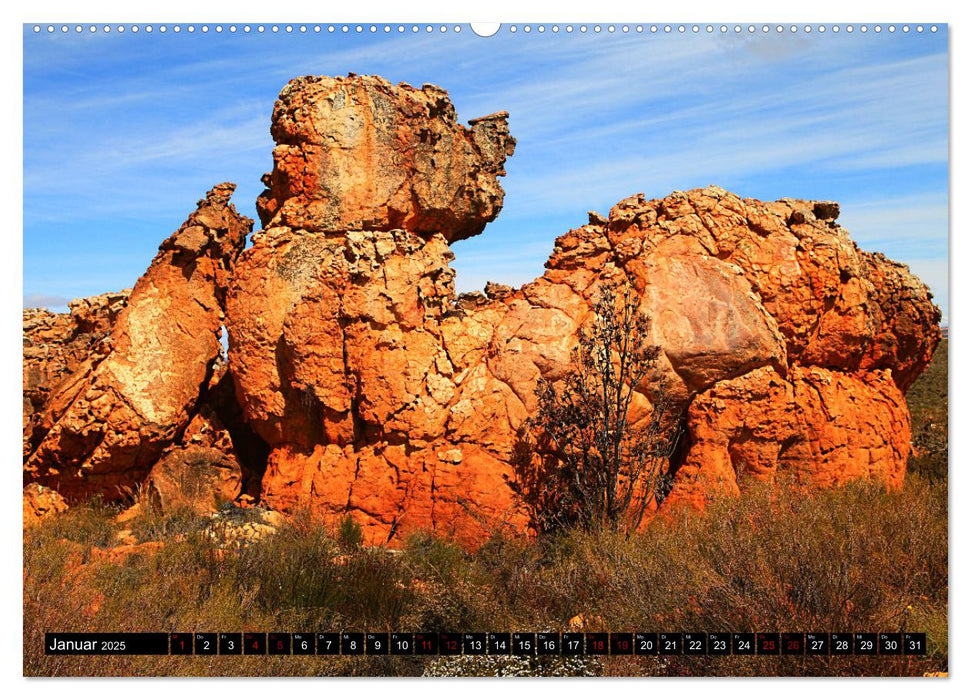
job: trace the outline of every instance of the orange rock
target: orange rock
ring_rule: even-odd
[[[268,188],[257,202],[263,227],[283,226],[317,232],[343,232],[356,229],[377,230],[405,229],[423,235],[442,234],[449,242],[476,235],[500,212],[504,193],[496,178],[504,174],[504,160],[514,151],[515,141],[509,134],[505,112],[472,120],[468,129],[457,122],[454,108],[444,90],[428,83],[419,89],[403,84],[395,86],[380,77],[351,75],[344,77],[307,76],[291,80],[281,93],[273,111],[274,171],[263,179]]]
[[[642,194],[629,198],[612,208],[607,226],[609,243],[601,246],[615,250],[635,274],[645,274],[650,258],[678,253],[712,256],[738,267],[784,335],[789,362],[839,369],[891,369],[898,386],[904,391],[927,364],[940,339],[940,311],[932,303],[928,288],[903,265],[888,260],[884,255],[862,252],[835,221],[840,209],[835,203],[786,199],[768,203],[740,198],[716,186],[675,193],[661,200],[646,201]]]
[[[131,289],[120,292],[73,300],[69,304],[70,313],[52,313],[44,309],[23,309],[23,395],[24,451],[25,456],[33,450],[40,435],[35,435],[35,425],[58,384],[69,376],[90,356],[107,352],[107,339],[118,315],[125,306]]]
[[[408,446],[380,443],[355,450],[351,445],[341,449],[335,445],[319,446],[309,455],[282,445],[272,451],[264,480],[263,500],[274,508],[286,511],[308,506],[333,523],[349,513],[361,527],[367,544],[387,544],[415,530],[432,530],[465,542],[477,542],[490,533],[510,528],[514,533],[525,530],[529,521],[508,484],[514,476],[512,468],[483,449],[472,446],[455,447],[443,440],[422,449],[412,451]]]
[[[62,496],[56,491],[38,484],[28,484],[23,489],[23,524],[25,529],[33,526],[48,518],[66,510],[68,506]]]
[[[838,204],[790,199],[760,203],[712,186],[651,200],[636,194],[557,239],[543,276],[518,289],[489,284],[484,294],[455,295],[449,242],[477,235],[499,212],[504,194],[497,181],[514,147],[503,113],[460,125],[445,92],[352,75],[346,78],[300,77],[284,87],[273,113],[274,167],[257,205],[264,227],[242,251],[250,223],[227,204],[232,186],[219,186],[162,249],[113,324],[88,324],[112,332],[52,391],[59,365],[25,364],[25,397],[31,412],[25,478],[56,486],[71,498],[133,486],[169,448],[157,472],[198,477],[189,455],[237,465],[246,499],[286,511],[306,504],[334,522],[349,513],[362,525],[367,542],[383,544],[411,530],[429,528],[474,543],[498,528],[529,529],[528,516],[516,495],[513,459],[523,422],[535,411],[538,380],[559,381],[572,369],[571,352],[605,281],[629,285],[651,322],[648,341],[661,347],[657,371],[635,388],[633,421],[649,415],[662,387],[686,410],[685,442],[670,465],[676,481],[668,503],[701,503],[714,493],[744,489],[747,477],[766,479],[788,472],[800,484],[827,486],[864,478],[899,487],[906,464],[911,425],[902,393],[925,367],[940,339],[939,314],[926,287],[903,266],[859,249],[837,223]],[[65,321],[32,315],[29,336],[67,347],[73,330]],[[224,300],[229,346],[227,373],[217,361]],[[219,478],[206,482],[205,499],[224,488]]]
[[[146,273],[139,279],[111,331],[108,353],[91,355],[58,388],[33,431],[41,437],[25,462],[24,479],[55,486],[66,498],[79,499],[99,493],[115,499],[123,489],[135,487],[163,451],[187,425],[220,350],[221,308],[231,266],[242,248],[253,222],[239,215],[229,201],[235,186],[223,183],[212,190],[174,235],[165,241]]]
[[[556,381],[569,372],[578,329],[588,322],[602,281],[629,283],[652,322],[649,340],[662,348],[659,373],[636,389],[638,415],[648,415],[661,380],[688,409],[688,461],[676,463],[676,501],[740,487],[736,472],[765,476],[781,468],[799,471],[800,481],[819,485],[866,477],[898,485],[905,467],[909,422],[901,391],[924,366],[937,342],[939,313],[924,286],[903,267],[859,250],[835,221],[839,211],[834,202],[744,200],[715,186],[648,201],[640,194],[558,238],[544,276],[517,290],[491,286],[487,294],[454,296],[449,242],[481,231],[485,218],[468,227],[424,215],[434,208],[424,196],[444,186],[422,153],[402,146],[429,138],[453,155],[467,133],[455,125],[450,104],[442,113],[428,106],[444,94],[357,77],[345,79],[299,79],[285,88],[274,112],[275,169],[260,207],[265,227],[239,261],[228,298],[229,362],[244,416],[272,450],[261,486],[265,503],[286,510],[305,503],[334,520],[350,512],[361,523],[370,542],[383,543],[411,529],[432,528],[474,542],[498,526],[526,527],[528,520],[514,493],[513,452],[521,424],[535,410],[538,379]],[[447,177],[464,178],[474,169],[462,155]],[[467,218],[469,193],[464,192],[452,215]],[[407,205],[394,198],[400,191],[410,192]],[[502,200],[491,198],[490,219]]]
[[[231,470],[237,483],[230,489],[237,491],[230,498],[240,495],[252,499],[258,496],[269,449],[267,445],[245,421],[236,397],[235,384],[223,357],[219,357],[216,362],[207,387],[202,391],[194,414],[184,430],[177,446],[173,450],[188,450],[192,448],[203,448],[210,453],[213,462]],[[225,489],[220,488],[210,495],[219,500],[226,499]]]
[[[190,446],[175,448],[169,451],[153,466],[146,479],[148,501],[152,508],[158,512],[170,513],[180,510],[188,510],[200,514],[216,512],[225,504],[234,500],[241,493],[242,475],[238,462],[223,451],[210,447]]]
[[[886,370],[850,374],[816,367],[804,368],[792,367],[788,381],[771,368],[762,368],[738,378],[720,382],[690,402],[687,418],[688,450],[664,507],[682,503],[701,505],[712,495],[737,494],[747,479],[772,479],[785,474],[793,483],[814,487],[836,486],[862,478],[894,488],[902,486],[910,445],[910,418],[903,395]]]

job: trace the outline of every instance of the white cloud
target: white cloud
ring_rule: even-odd
[[[237,207],[251,214],[259,176],[271,165],[269,119],[274,94],[289,78],[302,74],[378,73],[393,81],[436,82],[449,89],[462,120],[505,109],[520,147],[507,165],[505,212],[481,239],[458,247],[459,287],[478,288],[486,279],[519,284],[539,274],[559,229],[538,220],[583,222],[587,209],[604,210],[635,191],[661,197],[673,190],[716,184],[742,191],[754,182],[779,189],[775,196],[808,196],[790,182],[833,180],[831,196],[843,202],[843,222],[864,248],[880,250],[913,266],[921,259],[938,298],[946,306],[947,201],[944,192],[890,197],[909,188],[925,193],[941,181],[903,171],[906,167],[944,169],[947,161],[947,54],[902,57],[884,48],[903,37],[754,37],[613,35],[496,37],[488,42],[469,36],[418,35],[400,39],[345,37],[209,37],[216,51],[185,42],[169,60],[147,60],[131,37],[82,42],[70,51],[53,41],[25,54],[25,211],[32,233],[85,219],[118,228],[128,219],[174,221],[213,183],[226,179],[238,181]],[[858,193],[865,179],[868,193],[887,187],[887,195],[864,200]],[[117,70],[128,60],[146,70]],[[172,230],[166,223],[152,245]],[[35,77],[55,76],[48,85]]]

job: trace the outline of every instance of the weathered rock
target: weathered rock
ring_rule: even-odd
[[[500,212],[504,193],[496,178],[504,174],[504,161],[515,150],[504,112],[471,120],[468,129],[459,124],[446,91],[429,84],[419,89],[403,84],[395,86],[380,77],[351,75],[345,78],[307,76],[292,80],[283,90],[274,108],[272,134],[276,143],[273,172],[264,178],[267,189],[256,204],[264,227],[284,226],[322,233],[360,229],[379,230],[405,229],[421,235],[442,234],[449,242],[476,235]]]
[[[910,418],[903,395],[887,371],[847,373],[820,368],[794,366],[788,380],[767,366],[738,378],[720,382],[691,401],[687,417],[687,431],[690,443],[687,456],[679,469],[665,507],[686,503],[700,505],[714,495],[737,494],[747,478],[767,480],[782,474],[792,483],[815,487],[839,486],[852,480],[865,479],[896,488],[902,485],[910,447]]]
[[[36,424],[37,446],[25,461],[24,479],[56,487],[68,500],[102,494],[115,499],[123,489],[133,489],[146,474],[166,446],[172,443],[187,425],[220,352],[223,301],[231,266],[244,245],[253,221],[239,215],[229,201],[235,186],[226,183],[213,188],[177,232],[164,241],[146,273],[139,279],[111,331],[107,354],[92,354],[59,387]]]
[[[151,469],[145,483],[145,489],[149,505],[157,512],[164,513],[187,511],[202,514],[217,512],[222,506],[234,500],[241,493],[242,475],[238,462],[219,448],[194,446],[176,447],[166,453]]]
[[[204,448],[212,450],[222,455],[217,461],[229,463],[239,476],[241,483],[237,491],[254,498],[258,497],[269,450],[267,445],[246,422],[237,400],[234,380],[221,356],[216,362],[208,385],[202,393],[195,413],[183,432],[179,444],[180,448]]]
[[[861,478],[899,487],[909,451],[910,419],[902,393],[927,364],[940,338],[939,314],[926,287],[902,265],[860,250],[837,223],[839,204],[788,199],[762,203],[710,187],[651,200],[636,194],[557,239],[544,275],[519,289],[489,283],[485,292],[455,296],[449,242],[478,234],[498,213],[503,195],[497,180],[514,145],[502,113],[460,126],[445,92],[350,75],[346,78],[299,78],[284,88],[273,113],[274,168],[257,205],[264,227],[241,254],[249,222],[227,205],[230,188],[218,188],[163,247],[109,333],[57,389],[31,424],[32,450],[25,478],[55,485],[71,498],[133,486],[168,449],[151,474],[157,501],[208,509],[234,492],[284,511],[307,505],[334,521],[350,514],[363,525],[367,541],[384,544],[413,529],[429,528],[473,542],[500,528],[529,529],[527,510],[517,494],[515,458],[525,420],[536,411],[539,379],[557,383],[572,370],[572,352],[604,283],[630,288],[651,320],[647,340],[661,349],[656,371],[635,388],[632,422],[646,421],[660,397],[684,409],[686,432],[670,466],[675,483],[664,507],[740,491],[750,478],[769,479],[784,473],[800,484],[819,488]],[[217,362],[222,307],[229,336],[228,373]],[[69,332],[53,320],[37,321],[54,338]]]
[[[216,512],[211,514],[209,523],[203,533],[220,549],[241,549],[278,532],[286,520],[279,512],[259,507],[243,508],[228,504]]]
[[[56,491],[38,484],[29,484],[23,487],[23,524],[25,529],[35,526],[44,520],[66,510],[68,506],[63,497]]]
[[[24,444],[25,454],[33,450],[33,423],[35,416],[45,408],[52,390],[62,381],[71,374],[90,356],[107,352],[106,339],[118,315],[126,304],[130,290],[74,300],[69,303],[70,313],[53,313],[44,309],[23,309],[23,396]]]
[[[740,198],[715,186],[688,192],[676,192],[663,199],[646,201],[641,194],[623,201],[611,210],[606,243],[599,245],[616,251],[628,269],[639,275],[650,257],[667,256],[673,251],[696,256],[709,256],[737,266],[785,337],[788,362],[846,370],[890,368],[899,387],[904,391],[928,362],[940,339],[940,314],[926,286],[903,266],[880,255],[862,252],[834,220],[840,209],[835,203],[787,199],[767,203]]]
[[[899,266],[859,251],[834,221],[840,211],[834,202],[743,200],[714,186],[650,201],[634,196],[558,239],[544,276],[518,290],[489,284],[486,294],[454,296],[448,244],[455,231],[417,223],[419,219],[331,215],[326,225],[280,213],[333,211],[334,194],[358,187],[356,174],[342,184],[303,179],[298,188],[274,190],[264,218],[270,224],[240,260],[229,299],[230,364],[245,417],[272,447],[261,495],[273,507],[291,508],[305,502],[334,517],[350,512],[363,523],[370,540],[382,542],[407,529],[430,527],[472,540],[496,526],[522,528],[527,520],[510,484],[517,477],[510,466],[519,428],[536,407],[535,390],[540,377],[555,382],[571,369],[571,352],[603,281],[630,284],[652,321],[649,341],[662,347],[659,372],[638,389],[634,411],[646,417],[661,385],[689,409],[687,462],[675,464],[678,499],[692,501],[689,484],[711,476],[737,489],[737,473],[764,473],[796,464],[739,452],[747,437],[740,427],[764,418],[778,434],[774,450],[799,455],[802,481],[821,485],[864,476],[899,485],[905,458],[909,421],[900,391],[882,370],[892,369],[901,388],[924,366],[936,342],[937,313],[924,286]],[[381,124],[408,124],[407,132],[435,133],[440,126],[434,113],[412,109],[417,90],[357,79],[301,81],[286,88],[274,114],[274,134],[279,144],[324,144],[341,156],[344,169],[369,168],[378,159],[383,178],[413,185],[430,174],[409,160],[386,166],[400,142],[378,139],[386,154],[361,151],[361,105],[382,93]],[[736,414],[723,425],[710,416],[709,403],[734,387]],[[792,399],[758,398],[767,390],[751,378],[773,377]],[[796,405],[825,395],[793,417]],[[278,156],[274,178],[287,171]],[[865,469],[852,461],[865,456]]]
[[[909,272],[907,266],[890,260],[880,253],[864,253],[876,305],[875,332],[867,352],[860,364],[862,369],[889,368],[897,385],[905,392],[929,363],[942,337],[940,326],[941,311],[929,301],[931,297],[925,284]]]

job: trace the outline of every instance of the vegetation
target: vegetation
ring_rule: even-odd
[[[907,399],[912,415],[913,442],[916,452],[910,461],[909,469],[934,479],[947,479],[948,468],[948,340],[944,339],[941,343],[927,368],[907,391]]]
[[[650,522],[639,532],[626,534],[611,528],[568,528],[530,540],[496,535],[474,553],[429,533],[412,533],[399,551],[363,547],[353,521],[343,521],[332,531],[304,512],[287,521],[276,534],[237,550],[225,550],[205,534],[206,520],[177,514],[119,524],[115,509],[96,503],[71,509],[26,532],[24,540],[24,672],[28,675],[919,675],[948,670],[948,596],[946,432],[933,438],[944,445],[943,462],[915,462],[900,493],[861,483],[810,495],[753,488],[740,497],[716,502],[703,513],[687,512]],[[582,659],[493,657],[46,657],[42,650],[44,631],[414,631],[567,630],[578,614],[590,631],[921,631],[927,633],[928,653],[925,657],[587,657]],[[946,428],[946,344],[908,396],[917,426],[921,416],[938,415],[937,431]],[[109,550],[124,528],[149,542]]]
[[[668,460],[675,445],[681,421],[657,365],[661,348],[648,343],[650,320],[639,312],[637,298],[629,286],[620,291],[616,286],[605,284],[594,307],[593,321],[588,329],[581,329],[573,355],[574,369],[558,383],[541,380],[537,389],[538,411],[527,423],[526,431],[536,437],[520,447],[517,463],[523,485],[522,494],[538,530],[545,532],[572,526],[595,528],[607,526],[633,531],[641,524],[644,514],[655,507],[665,491]],[[632,411],[636,391],[648,378],[655,389],[649,414],[638,416]]]
[[[634,534],[574,529],[532,540],[495,537],[474,553],[427,533],[414,533],[399,552],[344,543],[305,514],[276,533],[234,553],[223,550],[196,528],[170,538],[161,549],[135,550],[124,558],[105,556],[104,545],[118,525],[98,506],[74,508],[27,534],[25,541],[25,673],[29,675],[146,674],[204,675],[401,674],[444,673],[719,674],[916,674],[947,669],[947,485],[914,474],[900,494],[861,484],[808,497],[755,490],[742,497],[717,503],[702,514],[687,512]],[[561,660],[328,657],[45,657],[42,652],[43,631],[362,631],[569,630],[571,618],[581,614],[587,630],[926,631],[930,654],[926,657],[751,657],[608,657],[567,664]]]

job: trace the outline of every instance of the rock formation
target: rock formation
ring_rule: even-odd
[[[516,142],[509,134],[505,112],[472,120],[468,129],[456,122],[455,110],[443,89],[427,84],[420,90],[404,84],[396,86],[379,77],[350,75],[346,78],[305,77],[292,80],[282,91],[274,107],[271,133],[275,141],[273,172],[263,177],[268,189],[256,203],[264,228],[281,226],[321,233],[354,230],[385,231],[400,228],[424,235],[441,234],[450,242],[476,235],[499,214],[504,194],[497,181],[507,156],[512,154]]]
[[[119,313],[126,305],[130,289],[121,292],[74,300],[69,305],[69,314],[52,313],[44,309],[23,309],[23,418],[25,426],[31,426],[35,418],[47,404],[52,390],[92,355],[106,352],[103,342],[107,337]],[[31,437],[25,430],[25,449],[29,449]]]
[[[539,377],[555,380],[570,370],[570,352],[603,280],[623,280],[634,287],[652,320],[652,341],[662,347],[667,386],[689,409],[684,468],[678,463],[671,502],[697,501],[718,489],[733,491],[744,474],[766,476],[783,467],[809,483],[837,483],[861,475],[899,485],[910,438],[906,410],[901,392],[926,363],[935,346],[938,315],[923,285],[899,265],[860,251],[835,222],[839,206],[829,202],[743,200],[714,186],[650,201],[636,195],[558,239],[546,275],[516,291],[492,285],[487,296],[454,299],[448,242],[482,226],[473,208],[455,207],[447,225],[436,219],[438,206],[424,197],[410,197],[407,216],[361,215],[344,201],[386,202],[388,196],[353,198],[347,193],[422,187],[421,159],[390,159],[401,144],[441,130],[434,110],[413,110],[415,90],[365,78],[296,80],[284,90],[274,112],[275,168],[262,204],[265,229],[239,260],[227,305],[231,366],[247,421],[272,446],[261,495],[269,505],[286,509],[304,500],[326,515],[353,514],[377,542],[411,527],[431,527],[473,540],[499,524],[522,528],[526,517],[509,484],[516,477],[509,465],[518,429],[536,405],[534,392]],[[473,173],[501,171],[465,158],[447,172],[459,192]],[[509,143],[504,120],[494,120],[491,135],[504,141],[480,150],[479,157],[504,156]],[[289,156],[297,144],[331,145],[314,152],[314,167],[295,167]],[[379,104],[399,140],[390,139],[358,106]],[[749,432],[775,413],[786,419],[756,440]],[[645,385],[636,409],[644,416],[657,385]],[[295,181],[294,171],[314,173],[289,189],[278,184]],[[378,157],[361,143],[383,144],[389,151]],[[740,415],[722,418],[725,404]]]
[[[763,367],[737,378],[719,382],[689,403],[686,429],[690,442],[688,454],[676,475],[674,487],[664,504],[685,503],[702,504],[715,493],[737,494],[745,477],[770,478],[783,471],[796,483],[815,487],[836,486],[855,479],[867,479],[895,487],[902,485],[910,447],[910,419],[901,390],[894,384],[889,370],[850,373],[795,364],[786,380],[771,368]]]
[[[105,358],[85,364],[55,390],[32,434],[41,437],[26,463],[26,478],[57,486],[69,499],[144,478],[165,450],[152,473],[169,503],[180,502],[175,483],[207,460],[216,465],[201,500],[240,488],[276,510],[306,505],[334,520],[350,513],[364,528],[368,542],[385,543],[412,529],[431,528],[467,541],[479,541],[494,527],[529,528],[528,513],[516,495],[513,457],[522,423],[535,410],[538,379],[556,382],[572,369],[571,352],[604,282],[629,284],[651,321],[649,341],[662,349],[658,372],[637,388],[633,420],[644,420],[662,389],[684,409],[685,437],[670,465],[674,484],[664,506],[703,502],[715,493],[737,493],[749,477],[767,479],[783,472],[807,486],[829,486],[860,477],[899,487],[909,451],[910,419],[902,393],[925,367],[938,343],[940,315],[926,287],[903,266],[859,249],[839,225],[837,204],[788,199],[763,203],[709,187],[651,200],[637,194],[557,239],[544,276],[518,289],[490,283],[483,294],[455,296],[449,242],[478,234],[498,213],[504,195],[497,181],[515,145],[503,113],[459,125],[446,94],[437,87],[393,86],[382,79],[350,75],[346,78],[299,78],[286,85],[273,111],[274,165],[257,205],[263,228],[240,254],[248,225],[216,191],[166,244],[117,319]],[[215,366],[222,307],[229,339],[228,370]],[[171,284],[175,274],[188,276],[190,283]]]
[[[173,513],[181,510],[202,514],[217,512],[220,507],[235,500],[240,493],[241,479],[239,465],[232,456],[231,445],[229,450],[192,445],[168,452],[153,467],[146,480],[147,503],[158,513]]]
[[[25,529],[36,525],[42,521],[66,510],[68,506],[63,497],[57,492],[36,483],[30,483],[23,488],[23,525]]]
[[[175,233],[164,241],[146,273],[139,279],[113,325],[105,353],[93,352],[70,376],[58,385],[44,410],[32,426],[33,447],[24,465],[25,480],[52,486],[67,498],[76,499],[101,494],[115,499],[122,488],[135,488],[168,445],[178,438],[188,422],[221,349],[222,304],[231,266],[244,244],[253,221],[240,216],[228,201],[235,187],[225,183],[214,188]]]

